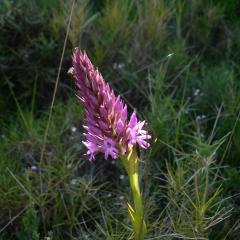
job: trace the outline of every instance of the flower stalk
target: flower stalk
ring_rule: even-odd
[[[128,154],[120,157],[129,177],[130,184],[134,205],[134,209],[128,202],[128,210],[133,227],[134,231],[134,239],[137,240],[143,240],[145,235],[147,231],[146,224],[144,220],[144,214],[142,200],[139,183],[139,177],[138,170],[139,160],[135,148],[132,148]]]

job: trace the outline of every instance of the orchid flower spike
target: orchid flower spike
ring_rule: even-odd
[[[128,117],[127,106],[119,96],[116,97],[113,91],[104,80],[100,72],[96,69],[94,67],[86,53],[76,48],[73,53],[72,60],[73,67],[68,71],[74,77],[76,88],[76,96],[85,109],[85,125],[84,127],[86,131],[85,136],[87,141],[82,141],[87,148],[87,155],[89,156],[89,160],[94,160],[97,153],[103,153],[105,158],[106,159],[110,158],[115,159],[128,153],[135,145],[139,145],[141,148],[145,149],[149,147],[148,140],[152,137],[143,129],[145,121],[138,121],[135,111],[132,114],[128,122]]]

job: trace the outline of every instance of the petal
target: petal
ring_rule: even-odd
[[[125,127],[121,119],[119,119],[117,123],[116,130],[116,131],[118,134],[122,134],[125,128]]]
[[[128,124],[130,128],[134,128],[137,124],[137,119],[136,114],[137,113],[133,112],[130,118],[129,124]]]
[[[109,152],[107,151],[105,151],[104,155],[104,159],[107,160],[108,158]]]
[[[127,106],[125,105],[122,112],[121,117],[121,118],[124,123],[127,119]]]
[[[143,127],[145,123],[145,121],[141,121],[143,122],[138,122],[138,128],[140,131]]]
[[[91,153],[93,153],[99,151],[99,146],[96,144],[92,142],[86,141],[87,142],[83,141],[82,142],[88,149]]]

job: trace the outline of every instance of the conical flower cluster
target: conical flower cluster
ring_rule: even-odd
[[[113,91],[104,80],[101,74],[93,65],[86,54],[77,48],[74,51],[72,58],[73,66],[69,71],[74,78],[76,87],[76,96],[84,107],[85,111],[85,120],[86,124],[84,127],[86,131],[85,136],[87,140],[83,142],[88,149],[87,154],[89,156],[89,160],[94,160],[97,153],[104,153],[105,159],[111,158],[115,159],[119,157],[119,155],[124,155],[130,151],[136,144],[145,149],[149,147],[149,143],[147,142],[151,137],[143,128],[145,121],[138,121],[135,111],[132,114],[128,122],[128,116],[127,107],[121,99],[120,96],[116,97]]]

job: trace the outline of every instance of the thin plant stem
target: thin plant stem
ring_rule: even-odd
[[[45,151],[47,138],[49,130],[52,117],[53,109],[53,108],[55,101],[57,90],[59,82],[60,75],[62,66],[63,59],[65,52],[67,41],[69,34],[70,26],[72,18],[73,11],[75,3],[75,0],[73,0],[68,23],[67,30],[65,37],[64,43],[61,56],[60,62],[59,64],[57,76],[54,88],[51,104],[49,112],[47,124],[44,134],[43,142],[41,151],[40,160],[40,167],[39,171],[40,181],[41,195],[43,192],[42,173],[42,168],[43,156]]]
[[[132,208],[130,204],[128,204],[128,208],[131,220],[133,225],[134,231],[134,239],[137,240],[143,240],[146,232],[146,225],[144,220],[143,211],[143,205],[142,200],[139,183],[139,177],[138,170],[139,160],[136,151],[136,149],[132,149],[128,155],[127,156],[122,156],[121,158],[124,166],[128,174],[131,188],[134,205],[134,209]]]

